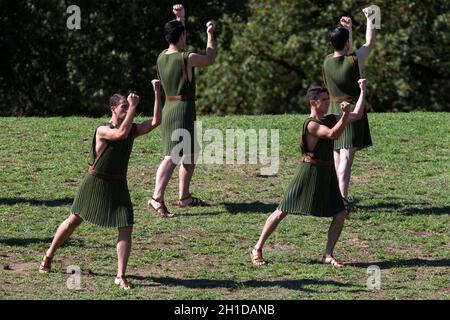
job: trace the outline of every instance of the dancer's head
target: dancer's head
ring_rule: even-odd
[[[179,21],[175,20],[174,20],[167,22],[164,28],[164,33],[166,41],[170,44],[177,45],[181,45],[182,48],[184,48],[185,42],[185,28],[183,23]]]
[[[123,121],[127,113],[129,105],[127,99],[129,92],[124,91],[120,90],[114,94],[110,97],[109,105],[109,109],[112,113],[112,117],[117,121]]]
[[[309,87],[307,92],[306,97],[309,103],[311,110],[321,114],[325,114],[328,112],[329,102],[329,98],[327,90],[324,86],[313,85]]]
[[[349,32],[346,28],[340,27],[333,30],[330,35],[330,40],[335,51],[349,51],[350,47],[349,46]]]

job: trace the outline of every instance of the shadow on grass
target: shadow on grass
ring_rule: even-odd
[[[259,288],[279,287],[292,290],[295,290],[312,293],[323,292],[322,290],[316,290],[306,287],[309,286],[329,286],[336,287],[340,289],[345,288],[351,288],[355,287],[354,285],[331,280],[308,279],[294,280],[252,280],[244,281],[224,280],[202,279],[182,279],[167,277],[148,277],[154,282],[162,284],[160,285],[173,286],[181,286],[192,289],[203,289],[226,288],[237,290],[237,289],[250,288],[261,289]],[[361,292],[366,290],[358,289],[346,290],[346,292]]]
[[[450,267],[450,259],[427,260],[418,258],[413,259],[399,260],[392,260],[373,262],[361,262],[345,263],[345,266],[351,267],[362,268],[367,268],[370,266],[375,265],[382,269],[386,269],[404,267]],[[317,264],[323,264],[319,261],[315,260],[310,260],[306,263]]]
[[[208,289],[227,288],[232,290],[236,290],[246,288],[261,288],[278,287],[312,293],[323,292],[319,290],[314,290],[310,288],[306,288],[306,286],[331,286],[339,288],[354,288],[354,285],[331,280],[308,279],[296,280],[251,280],[245,281],[205,279],[184,279],[169,277],[141,276],[139,275],[129,275],[127,276],[130,280],[147,281],[151,281],[151,284],[134,283],[135,286],[181,286],[192,289]],[[89,270],[89,275],[105,277],[114,277],[114,274],[98,274]],[[359,289],[352,290],[346,290],[346,292],[362,292],[367,290]]]
[[[246,213],[268,213],[272,212],[276,209],[277,205],[278,204],[271,203],[273,204],[268,204],[257,201],[256,202],[246,203],[230,203],[226,202],[222,203],[225,207],[226,211],[231,214]]]
[[[450,206],[445,206],[439,207],[433,206],[426,202],[415,202],[405,203],[394,199],[389,202],[381,202],[374,205],[357,205],[362,210],[371,212],[382,211],[386,211],[390,213],[395,213],[405,215],[439,215],[450,214]]]
[[[69,198],[64,198],[59,199],[43,200],[34,199],[18,198],[0,198],[0,205],[8,205],[25,204],[29,204],[32,206],[40,206],[57,207],[61,206],[70,205],[72,204],[74,199],[73,198]]]
[[[48,237],[46,238],[6,238],[4,239],[0,238],[0,245],[15,246],[20,246],[25,247],[30,245],[39,244],[45,244],[50,245],[53,239],[53,238]],[[69,238],[61,247],[71,246],[80,247],[84,247],[85,245],[83,240],[73,238]]]

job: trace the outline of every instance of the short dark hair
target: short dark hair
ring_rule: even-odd
[[[307,91],[306,97],[308,101],[315,100],[317,100],[320,94],[325,93],[327,93],[327,89],[325,87],[318,85],[313,85],[309,87]]]
[[[173,20],[168,22],[167,22],[164,27],[164,34],[166,41],[170,44],[176,44],[180,38],[181,34],[185,32],[185,28],[183,23],[181,21]]]
[[[119,90],[110,97],[109,104],[109,108],[112,107],[114,107],[118,105],[122,99],[126,99],[128,95],[128,92],[123,90]]]
[[[340,27],[333,30],[330,35],[330,40],[333,46],[333,47],[336,51],[340,51],[344,49],[346,43],[349,39],[349,32],[346,28]]]

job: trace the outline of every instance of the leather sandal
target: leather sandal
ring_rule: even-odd
[[[124,290],[128,290],[132,288],[131,284],[128,281],[125,276],[120,276],[122,277],[116,277],[114,281],[114,283]]]
[[[48,257],[45,253],[43,259],[39,267],[39,272],[42,273],[49,273],[51,269],[51,265],[53,257]]]
[[[266,263],[266,262],[263,257],[262,252],[262,251],[260,248],[259,250],[253,247],[250,252],[250,258],[252,262],[253,265],[258,266],[265,265]],[[254,253],[255,251],[256,253],[256,254]]]
[[[329,264],[333,266],[333,267],[340,268],[344,266],[344,264],[336,259],[332,256],[328,256],[328,257],[324,255],[321,260],[321,262],[325,264]]]
[[[204,206],[208,206],[208,204],[202,200],[198,198],[194,197],[190,194],[188,196],[184,198],[179,200],[176,202],[176,206],[181,207],[179,208],[191,207]],[[183,200],[184,201],[190,199],[192,199],[192,201],[186,204],[183,204]]]
[[[165,205],[165,203],[158,200],[152,197],[150,198],[152,199],[148,201],[148,207],[153,209],[154,210],[155,210],[158,215],[159,216],[165,218],[174,216],[174,214],[170,213]],[[160,206],[156,208],[151,204],[151,200],[153,200],[156,202],[160,204]]]

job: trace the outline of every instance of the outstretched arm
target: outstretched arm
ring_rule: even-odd
[[[214,22],[210,21],[207,24],[207,44],[206,51],[205,55],[198,54],[194,53],[191,53],[188,58],[188,68],[195,67],[205,67],[211,65],[215,62],[216,52],[216,46],[214,36],[214,32],[215,26]]]
[[[154,106],[154,114],[152,119],[145,121],[142,123],[137,125],[136,133],[136,137],[143,135],[151,131],[158,126],[161,122],[162,114],[162,110],[160,92],[160,80],[154,79],[152,82],[155,99]]]
[[[366,32],[366,41],[364,45],[356,51],[356,53],[360,67],[364,65],[366,59],[370,53],[370,52],[374,46],[375,42],[375,33],[374,18],[372,14],[372,10],[368,7],[363,9],[363,12],[365,16],[367,21]]]

